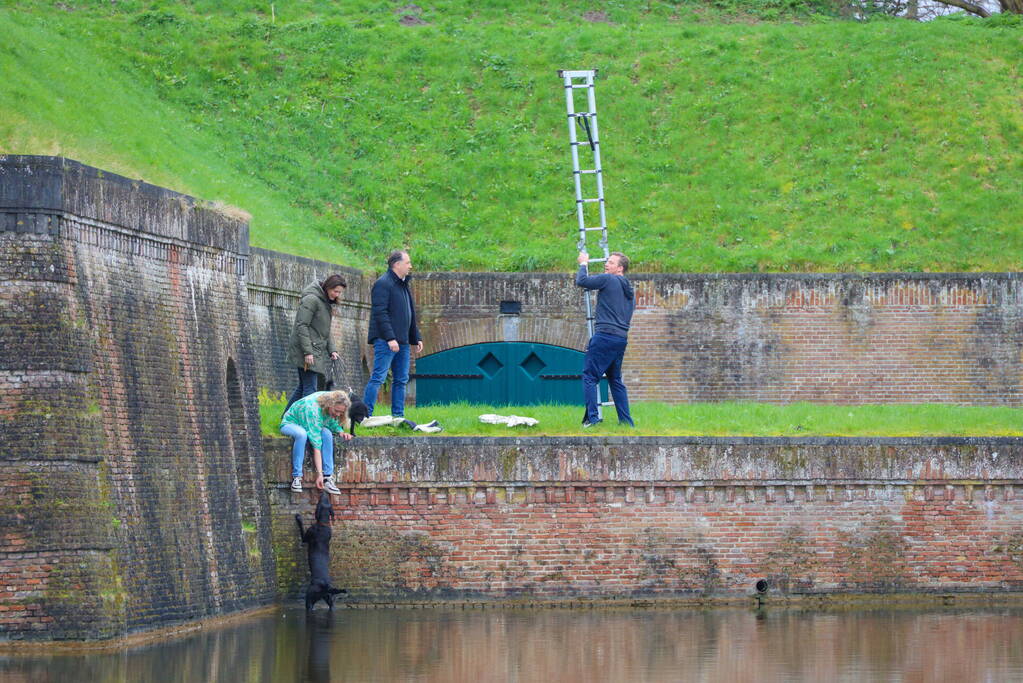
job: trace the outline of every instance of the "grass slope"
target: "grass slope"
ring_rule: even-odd
[[[706,6],[670,2],[608,3],[602,15],[586,2],[531,3],[440,0],[418,11],[394,2],[296,0],[286,3],[197,0],[190,2],[12,2],[0,19],[0,152],[59,153],[250,211],[253,244],[358,266],[374,263],[393,245],[410,246],[419,269],[506,270],[567,270],[574,264],[575,222],[562,88],[555,69],[599,67],[598,104],[612,247],[629,253],[641,271],[1015,270],[1023,240],[1023,109],[1020,105],[1023,27],[1006,21],[743,23],[709,21]]]
[[[1023,410],[1004,407],[973,407],[938,404],[841,406],[800,403],[781,405],[735,402],[671,405],[643,401],[629,407],[637,425],[635,429],[618,425],[614,416],[605,414],[605,422],[585,430],[581,428],[582,406],[490,406],[459,404],[408,408],[407,415],[411,420],[424,423],[435,419],[444,427],[443,436],[577,436],[626,435],[649,436],[673,436],[694,435],[719,436],[1023,436]],[[279,425],[286,401],[284,396],[275,396],[263,390],[260,395],[261,430],[264,435],[279,436]],[[487,413],[527,416],[539,419],[539,424],[533,427],[480,424],[478,416]],[[405,428],[356,429],[359,436],[424,436]]]

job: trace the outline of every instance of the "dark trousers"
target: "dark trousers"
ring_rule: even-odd
[[[325,386],[325,376],[313,371],[297,368],[299,382],[298,386],[289,398],[285,411],[296,401],[315,392],[324,390]]]
[[[621,377],[622,362],[628,338],[596,332],[590,339],[585,356],[582,380],[586,411],[584,422],[594,423],[598,421],[598,385],[601,378],[606,374],[609,384],[609,390],[617,412],[620,423],[634,425],[630,414],[627,391]]]

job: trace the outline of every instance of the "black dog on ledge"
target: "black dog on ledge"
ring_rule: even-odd
[[[315,523],[306,529],[299,514],[295,516],[302,542],[308,545],[308,561],[311,576],[305,599],[306,611],[312,610],[315,603],[322,599],[326,602],[330,610],[333,610],[334,595],[348,593],[345,589],[334,588],[330,583],[329,572],[329,546],[332,534],[330,522],[334,519],[334,511],[328,494],[324,492],[321,495],[315,511]]]

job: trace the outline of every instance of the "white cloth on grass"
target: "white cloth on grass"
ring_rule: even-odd
[[[504,424],[510,427],[522,425],[531,426],[538,424],[538,420],[534,418],[514,415],[506,416],[494,414],[484,414],[479,416],[480,422],[491,424]]]
[[[383,415],[365,418],[360,424],[361,427],[367,428],[371,428],[383,426],[398,426],[402,424],[405,418],[399,416]]]

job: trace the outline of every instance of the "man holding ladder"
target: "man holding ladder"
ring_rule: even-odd
[[[598,382],[606,373],[609,389],[620,423],[635,426],[629,411],[627,391],[621,376],[622,361],[627,344],[627,336],[635,306],[633,286],[624,275],[629,266],[629,259],[620,252],[613,252],[604,261],[604,274],[588,275],[589,254],[582,250],[578,256],[579,267],[575,281],[578,286],[598,292],[595,315],[594,332],[589,340],[585,356],[582,380],[586,410],[583,427],[589,427],[602,421],[599,412]]]

